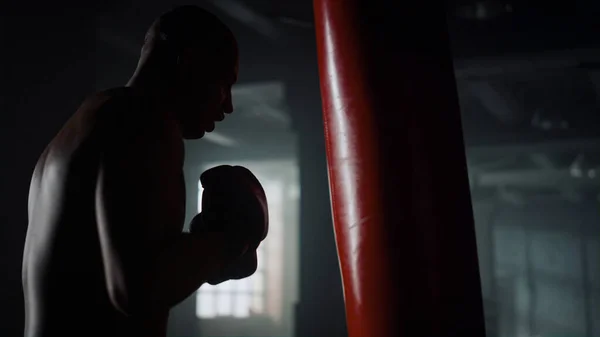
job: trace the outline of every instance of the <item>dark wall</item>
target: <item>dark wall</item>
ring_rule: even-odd
[[[83,97],[94,88],[94,45],[90,38],[94,36],[89,20],[91,9],[71,8],[77,15],[67,11],[50,8],[36,8],[36,4],[24,4],[31,8],[19,8],[13,3],[11,9],[3,8],[0,20],[2,27],[0,54],[2,93],[0,121],[0,156],[1,160],[0,191],[1,212],[0,219],[0,265],[2,273],[0,280],[0,301],[2,309],[0,335],[9,337],[23,335],[23,303],[21,285],[21,258],[27,223],[26,207],[29,182],[35,162],[47,143],[66,119],[75,109]]]

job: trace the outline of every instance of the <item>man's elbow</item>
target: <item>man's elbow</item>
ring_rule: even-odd
[[[115,309],[128,317],[136,314],[144,304],[140,303],[146,296],[146,292],[142,286],[143,282],[136,281],[140,278],[130,274],[125,273],[123,269],[111,268],[107,268],[107,281],[106,285],[109,299]],[[113,267],[119,265],[113,263]]]
[[[108,288],[108,295],[110,300],[112,304],[115,309],[123,314],[128,317],[133,315],[136,312],[135,307],[138,305],[133,305],[135,301],[132,301],[133,297],[130,296],[130,292],[124,287],[109,283]]]
[[[154,296],[147,285],[151,282],[140,282],[136,285],[118,286],[109,286],[108,292],[111,303],[116,310],[128,317],[155,313],[164,311],[160,303],[160,299]]]

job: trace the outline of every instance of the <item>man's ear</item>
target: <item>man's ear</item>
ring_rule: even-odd
[[[194,72],[192,71],[195,66],[191,53],[188,48],[184,48],[177,53],[174,58],[175,69],[179,80],[183,80],[183,83],[187,83],[187,82]]]
[[[203,65],[203,60],[206,56],[197,47],[182,47],[179,53],[178,63],[182,64],[187,66],[198,65],[198,66]]]
[[[188,65],[190,62],[191,57],[190,57],[191,52],[190,52],[189,48],[184,48],[178,53],[177,58],[177,65],[179,66],[184,65]]]

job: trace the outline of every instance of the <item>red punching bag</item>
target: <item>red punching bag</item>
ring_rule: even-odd
[[[343,281],[349,337],[414,337],[485,336],[483,314],[474,229],[459,109],[442,2],[366,0],[314,0],[314,6],[330,187],[336,240]]]

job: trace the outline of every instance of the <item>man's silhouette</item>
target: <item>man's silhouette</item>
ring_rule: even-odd
[[[267,217],[264,193],[250,172],[241,168],[219,167],[203,176],[203,183],[212,186],[204,192],[213,193],[210,217],[198,215],[193,222],[196,231],[182,233],[185,210],[185,190],[182,169],[184,158],[183,139],[198,139],[215,128],[215,124],[232,111],[231,87],[237,80],[238,59],[236,42],[230,30],[214,16],[197,7],[185,6],[173,10],[160,17],[148,31],[138,66],[127,86],[99,92],[88,97],[44,151],[35,168],[31,182],[28,205],[29,223],[23,261],[23,281],[26,309],[26,337],[65,336],[148,337],[165,335],[169,309],[190,295],[205,282],[215,283],[250,276],[256,269],[256,248],[266,235]],[[224,214],[235,214],[224,227],[218,221]],[[228,202],[237,195],[244,195],[244,202]]]

